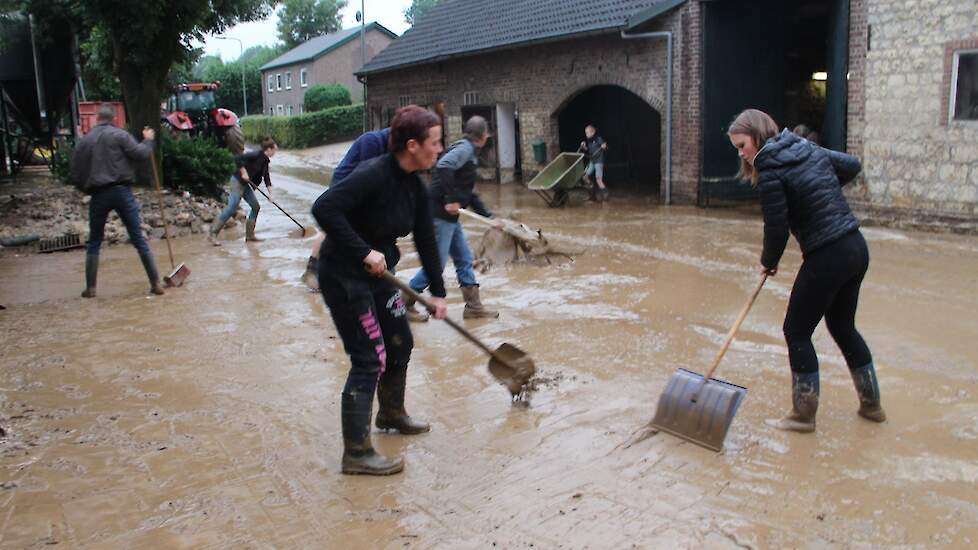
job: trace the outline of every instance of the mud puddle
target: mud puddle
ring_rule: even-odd
[[[246,245],[236,229],[215,250],[200,237],[178,239],[174,252],[194,271],[185,286],[151,298],[132,247],[112,246],[103,253],[98,300],[80,300],[84,259],[82,252],[0,258],[0,388],[0,546],[13,549],[46,546],[125,548],[204,547],[390,548],[581,547],[847,547],[968,548],[978,542],[978,346],[978,251],[972,238],[867,230],[872,259],[857,322],[874,352],[889,422],[879,426],[862,421],[843,359],[822,326],[816,333],[824,394],[816,435],[780,434],[763,423],[787,409],[789,374],[780,334],[786,296],[801,256],[793,243],[778,274],[763,291],[717,375],[750,389],[720,455],[660,434],[628,448],[615,449],[650,419],[666,382],[678,366],[702,373],[754,283],[761,236],[760,220],[751,214],[654,205],[613,194],[610,204],[550,210],[535,196],[513,187],[482,186],[487,204],[546,232],[590,246],[567,266],[495,268],[480,279],[484,301],[502,311],[500,320],[464,323],[492,346],[508,340],[534,356],[539,379],[530,408],[514,407],[486,370],[486,358],[440,322],[417,325],[407,393],[410,413],[433,423],[432,433],[414,438],[376,433],[374,443],[384,452],[404,455],[408,467],[399,477],[372,479],[340,476],[339,399],[348,364],[321,299],[298,282],[312,241],[287,237],[294,225],[261,198],[260,243]],[[272,163],[277,201],[304,224],[323,184]],[[460,320],[462,302],[448,269],[450,313]],[[408,278],[418,266],[408,245],[399,275]],[[165,248],[153,243],[162,271]]]

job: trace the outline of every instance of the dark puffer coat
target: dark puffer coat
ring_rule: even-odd
[[[790,233],[794,234],[800,245],[804,256],[841,238],[859,227],[859,223],[853,214],[842,192],[842,187],[854,179],[862,169],[857,157],[822,148],[786,130],[779,135],[768,140],[754,158],[754,167],[759,176],[758,182],[764,221],[764,247],[760,263],[770,269],[777,266],[783,254]]]

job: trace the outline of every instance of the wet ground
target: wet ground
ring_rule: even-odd
[[[512,408],[506,390],[492,383],[483,355],[439,322],[414,327],[417,346],[408,376],[410,413],[433,422],[432,433],[411,437],[374,433],[375,446],[406,459],[405,473],[385,479],[340,476],[339,398],[348,364],[320,298],[299,283],[310,241],[289,237],[291,222],[264,202],[258,233],[267,241],[246,246],[237,227],[218,250],[196,237],[177,240],[176,253],[193,271],[185,287],[151,298],[133,249],[120,245],[104,250],[97,300],[81,300],[84,253],[0,258],[0,424],[7,434],[0,444],[0,547],[9,548],[61,546],[100,548],[558,548],[869,548],[973,548],[978,542],[978,247],[975,238],[867,229],[872,259],[857,320],[876,357],[888,422],[878,426],[856,417],[857,402],[843,359],[822,326],[815,335],[822,365],[823,399],[815,435],[783,434],[763,423],[787,410],[789,375],[780,326],[799,253],[793,242],[777,276],[766,286],[717,375],[750,389],[719,455],[662,433],[627,448],[621,445],[652,418],[659,395],[676,367],[703,372],[754,283],[761,236],[759,218],[738,211],[656,207],[648,197],[615,195],[607,205],[548,210],[536,196],[512,187],[484,186],[487,204],[540,228],[554,241],[588,245],[588,251],[570,266],[497,269],[482,277],[484,300],[503,312],[500,320],[464,323],[489,343],[512,342],[532,354],[543,379],[528,408]],[[273,175],[281,204],[309,223],[308,208],[328,174],[281,155]],[[410,277],[418,263],[407,242],[401,275]],[[461,320],[461,296],[451,291],[450,315]],[[169,265],[163,243],[152,243],[162,270]]]

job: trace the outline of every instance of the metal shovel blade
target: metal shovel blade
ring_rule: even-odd
[[[489,362],[489,371],[500,383],[507,387],[513,396],[519,395],[535,373],[535,366],[530,356],[518,348],[508,343],[502,343],[495,351]]]
[[[726,435],[738,408],[746,395],[747,389],[724,381],[712,378],[703,386],[703,375],[684,369],[678,369],[669,382],[658,403],[656,414],[652,422],[653,427],[717,452],[722,449]],[[691,400],[697,394],[696,401]]]

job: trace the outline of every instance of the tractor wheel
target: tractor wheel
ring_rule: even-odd
[[[244,152],[245,140],[242,130],[239,126],[233,126],[226,129],[224,133],[224,141],[229,151],[234,155],[239,155]]]

